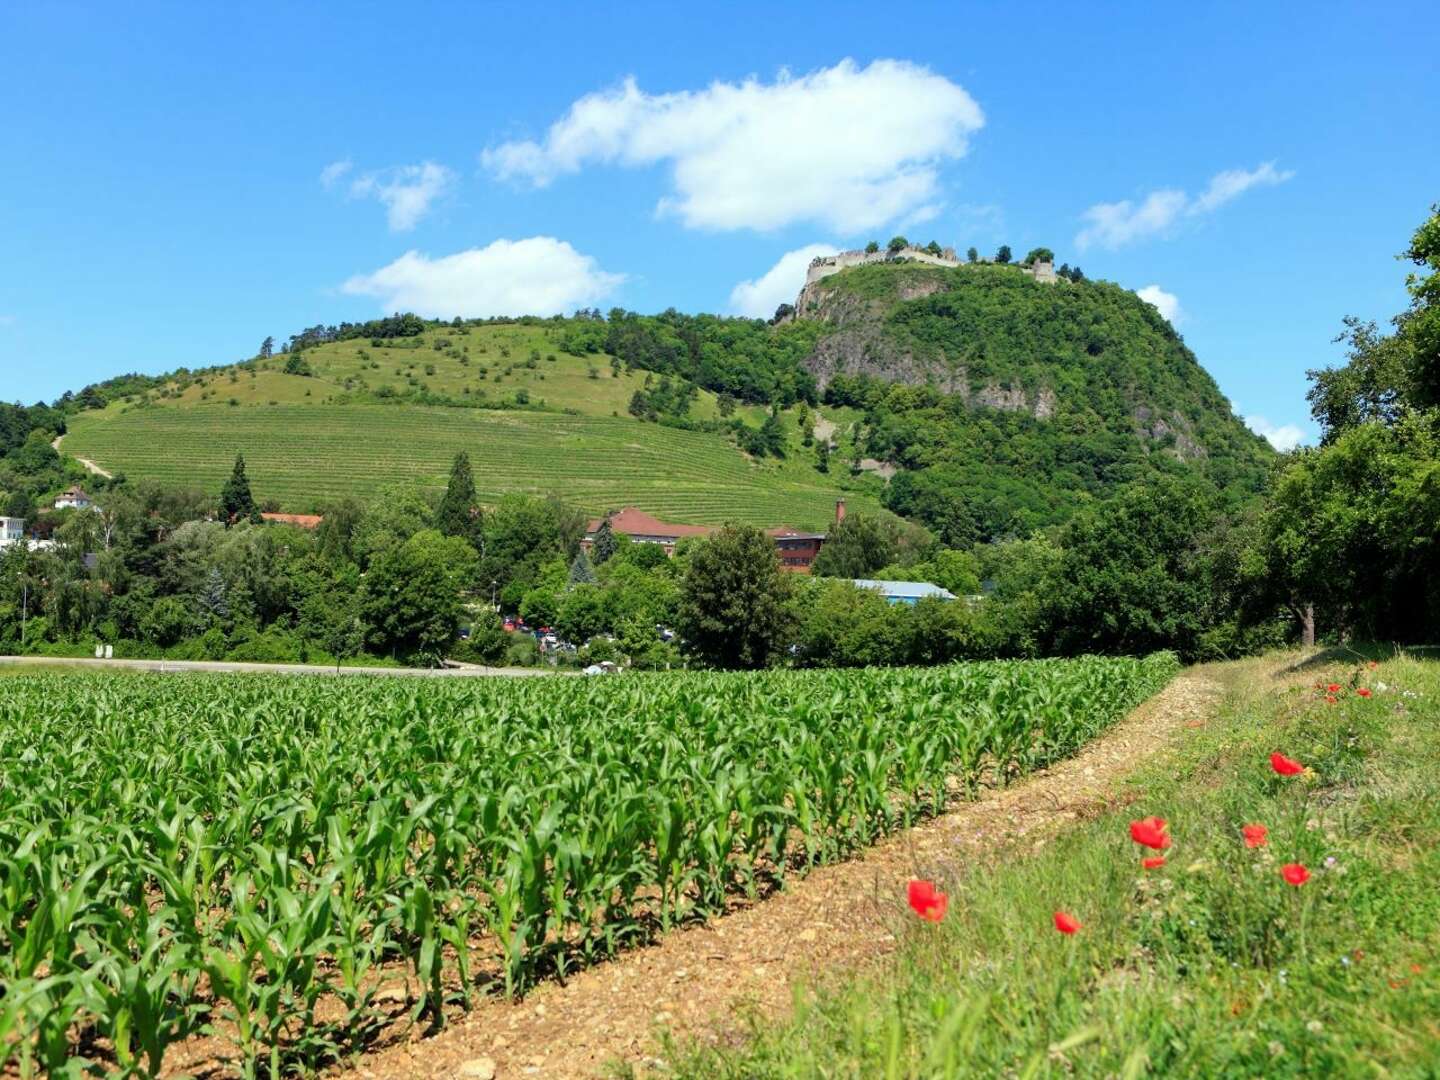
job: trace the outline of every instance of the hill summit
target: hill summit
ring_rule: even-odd
[[[922,522],[953,542],[1020,534],[1064,520],[1079,506],[1159,471],[1193,475],[1241,498],[1258,489],[1271,450],[1246,429],[1170,324],[1132,292],[1037,258],[1022,266],[963,262],[933,244],[930,249],[856,253],[817,261],[795,306],[769,321],[702,315],[583,311],[569,317],[433,321],[402,314],[364,324],[310,327],[240,363],[154,377],[124,376],[61,399],[71,415],[64,448],[113,473],[216,486],[239,451],[251,462],[257,497],[290,511],[310,511],[343,494],[372,494],[396,482],[439,488],[454,452],[469,451],[483,498],[519,491],[558,493],[593,514],[628,504],[685,523],[823,526],[839,496],[861,513],[882,507]]]

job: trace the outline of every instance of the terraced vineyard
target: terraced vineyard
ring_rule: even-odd
[[[0,752],[0,1071],[80,1076],[85,1066],[147,1076],[158,1074],[175,1045],[203,1036],[231,1045],[244,1076],[289,1074],[334,1061],[385,1026],[379,989],[404,978],[417,994],[412,1016],[436,1019],[477,993],[516,991],[548,973],[605,956],[682,919],[722,911],[733,895],[755,894],[814,863],[839,859],[986,782],[1003,782],[1070,754],[1164,684],[1177,668],[1173,656],[963,664],[943,668],[471,682],[223,677],[23,675],[8,680]]]
[[[859,491],[845,491],[803,460],[751,462],[723,437],[642,423],[627,417],[391,405],[299,404],[245,406],[156,407],[81,413],[74,418],[62,448],[127,476],[218,489],[241,451],[257,498],[278,500],[286,509],[303,510],[339,495],[372,495],[388,484],[406,482],[442,487],[455,452],[468,451],[481,497],[491,501],[508,492],[555,493],[591,513],[631,504],[671,520],[699,523],[742,522],[819,528],[832,520],[835,498],[844,494],[853,509],[874,509],[875,498]]]

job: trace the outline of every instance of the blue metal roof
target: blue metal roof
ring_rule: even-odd
[[[876,590],[888,598],[897,599],[918,599],[926,597],[936,597],[947,600],[957,599],[954,594],[945,589],[930,583],[902,581],[884,581],[868,579],[854,579],[853,583],[858,587]]]

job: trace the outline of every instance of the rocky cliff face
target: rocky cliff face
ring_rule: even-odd
[[[945,291],[946,283],[938,278],[908,278],[897,281],[892,299],[868,299],[845,290],[828,287],[824,280],[804,286],[796,301],[796,317],[822,320],[834,329],[820,340],[805,364],[822,390],[837,375],[862,375],[908,385],[931,385],[944,393],[958,395],[974,406],[1029,413],[1042,421],[1055,414],[1057,398],[1053,389],[1042,383],[1032,387],[988,382],[973,388],[965,362],[943,358],[921,358],[901,346],[884,329],[886,311],[895,304],[921,299]]]

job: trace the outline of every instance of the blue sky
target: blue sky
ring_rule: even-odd
[[[1333,339],[1344,314],[1383,319],[1403,308],[1405,267],[1393,257],[1440,194],[1440,84],[1434,66],[1440,34],[1431,4],[976,5],[972,4],[482,5],[410,3],[403,5],[9,4],[0,18],[0,398],[32,401],[120,372],[225,363],[251,355],[264,336],[413,306],[448,315],[621,306],[638,310],[759,310],[786,295],[811,245],[852,246],[896,233],[986,251],[1047,245],[1063,260],[1178,307],[1177,326],[1241,413],[1310,434],[1303,370],[1339,358]]]

